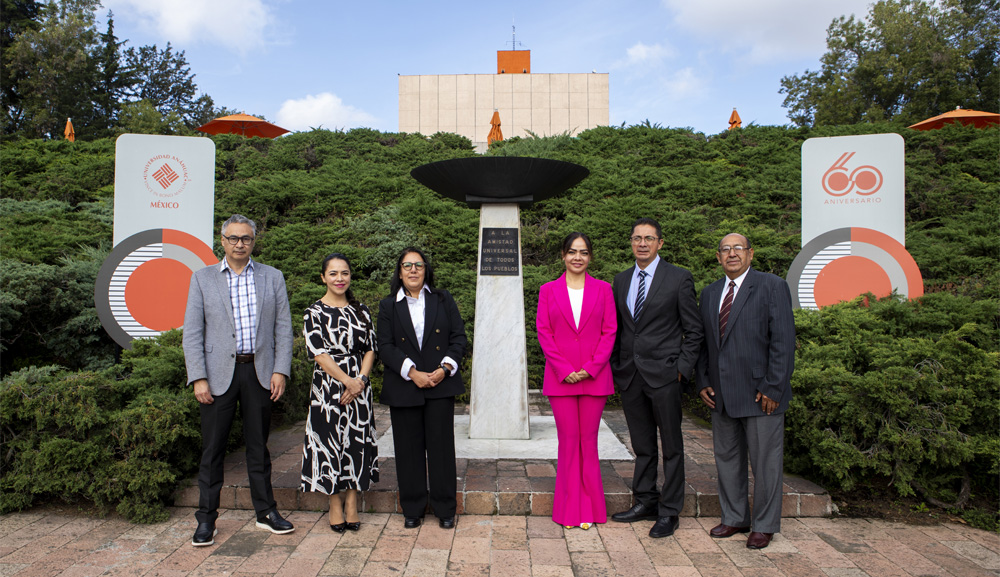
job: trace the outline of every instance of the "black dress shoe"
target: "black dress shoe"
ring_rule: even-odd
[[[358,522],[346,522],[346,529],[352,531],[356,532],[359,531],[361,524],[359,520]]]
[[[421,525],[421,521],[420,517],[405,517],[404,522],[404,528],[411,529],[419,527]]]
[[[658,517],[657,505],[649,507],[640,503],[638,503],[627,511],[616,513],[612,515],[612,520],[618,522],[632,522],[642,520],[656,520]]]
[[[256,527],[268,530],[276,534],[286,534],[294,531],[294,526],[289,522],[280,516],[276,509],[272,509],[263,516],[258,518],[256,522]]]
[[[445,518],[439,518],[439,526],[444,529],[453,529],[455,526],[455,517],[447,517]]]
[[[331,530],[337,533],[344,533],[347,528],[347,523],[345,522],[335,524],[330,524]]]
[[[665,516],[663,517],[659,517],[649,532],[649,536],[653,538],[661,538],[673,535],[679,524],[677,516]]]
[[[214,536],[218,533],[213,522],[205,522],[203,523],[199,523],[192,540],[192,545],[196,547],[206,546],[210,546],[214,544]]]

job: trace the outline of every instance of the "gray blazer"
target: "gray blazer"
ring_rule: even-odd
[[[634,266],[614,276],[613,290],[617,316],[618,329],[610,362],[616,386],[622,390],[627,389],[637,371],[650,386],[654,388],[677,382],[678,372],[689,380],[693,375],[703,336],[702,325],[699,318],[692,275],[688,270],[673,265],[661,259],[639,318],[634,320],[628,309],[627,302]]]
[[[235,367],[236,341],[235,324],[226,273],[221,269],[220,263],[196,271],[191,278],[183,331],[183,347],[189,385],[199,379],[207,378],[211,393],[215,396],[225,393],[231,384]],[[274,268],[254,261],[254,276],[257,299],[257,324],[255,336],[255,357],[254,362],[257,378],[264,388],[270,390],[270,379],[274,372],[289,376],[292,356],[293,336],[289,306],[284,278],[281,272]]]
[[[786,281],[772,274],[760,272],[750,268],[734,300],[723,341],[719,342],[719,308],[728,279],[719,280],[702,290],[699,310],[706,331],[698,364],[697,382],[698,390],[711,386],[715,393],[716,412],[725,408],[726,414],[734,418],[763,416],[759,403],[754,402],[757,391],[780,404],[773,414],[785,413],[792,395],[790,380],[793,371],[796,340],[789,286]]]

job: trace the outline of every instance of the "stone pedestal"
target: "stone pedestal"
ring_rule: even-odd
[[[527,364],[522,265],[520,257],[520,232],[519,209],[518,204],[483,204],[481,210],[473,357],[469,436],[473,439],[529,439],[529,431],[527,391]],[[517,274],[495,275],[482,275],[484,237],[483,230],[494,228],[516,231]]]
[[[527,364],[522,267],[520,252],[520,232],[519,207],[560,194],[584,179],[590,172],[584,167],[566,162],[540,158],[504,156],[479,156],[447,160],[423,165],[412,170],[411,175],[421,183],[442,195],[481,209],[475,321],[472,358],[470,420],[469,437],[473,439],[494,439],[525,440],[530,439],[527,394]]]

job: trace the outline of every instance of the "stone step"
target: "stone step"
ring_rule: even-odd
[[[459,460],[459,489],[456,496],[459,514],[494,515],[536,515],[547,516],[551,514],[555,476],[555,461]],[[834,510],[830,496],[820,487],[804,479],[786,475],[783,491],[782,517],[829,517]],[[401,513],[395,479],[395,464],[393,459],[382,459],[380,469],[381,481],[362,494],[361,511],[375,513]],[[608,513],[628,509],[633,502],[627,482],[631,480],[621,475],[618,469],[627,467],[630,476],[632,463],[602,462],[602,472]],[[280,510],[328,511],[328,497],[322,493],[302,492],[298,487],[296,470],[295,487],[273,481],[274,496]],[[720,517],[720,511],[717,491],[698,491],[688,482],[682,516],[691,517]],[[221,496],[221,509],[252,509],[249,486],[245,474],[245,462],[233,463],[242,468],[243,478],[234,482],[228,477]],[[193,479],[175,493],[175,506],[198,507],[198,487]],[[485,470],[497,470],[497,475],[474,475],[470,473]],[[235,478],[240,471],[232,471]],[[467,474],[461,476],[463,467]]]
[[[557,461],[553,459],[461,459],[457,460],[458,484],[458,514],[494,515],[551,515]],[[720,517],[711,429],[685,416],[682,426],[685,455],[685,501],[681,515],[693,517]],[[328,496],[318,493],[304,493],[299,489],[304,423],[271,433],[269,444],[272,460],[272,486],[279,510],[324,511],[328,509]],[[813,482],[785,473],[783,489],[782,517],[819,517],[832,515],[835,508],[827,491]],[[382,513],[400,513],[394,458],[379,458],[380,480],[362,495],[362,511]],[[601,461],[608,514],[631,507],[631,483],[633,461]],[[227,456],[225,478],[221,498],[221,508],[252,509],[244,453],[236,452]],[[620,409],[607,409],[603,419],[618,438],[631,450],[623,414]],[[173,495],[176,506],[198,507],[197,479],[190,479]],[[385,407],[376,406],[376,425],[379,430],[388,430],[388,416]],[[750,489],[752,497],[753,481],[751,476]]]

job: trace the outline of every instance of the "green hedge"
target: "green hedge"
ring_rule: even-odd
[[[938,292],[908,303],[892,297],[876,301],[865,297],[816,311],[796,311],[798,349],[792,383],[794,396],[787,414],[786,467],[822,482],[827,488],[850,490],[859,485],[870,485],[874,479],[889,479],[896,494],[907,497],[919,493],[920,498],[961,508],[972,491],[996,499],[1000,460],[1000,355],[997,349],[997,301],[979,301]]]
[[[201,450],[199,406],[186,382],[180,331],[171,331],[154,340],[137,341],[132,351],[123,352],[120,366],[97,372],[87,371],[71,372],[56,366],[30,367],[10,374],[0,382],[0,428],[4,447],[0,459],[0,513],[22,509],[38,502],[88,500],[103,510],[113,509],[133,521],[152,522],[167,519],[165,506],[180,480],[196,472]],[[276,424],[300,419],[308,405],[308,388],[291,387],[288,394],[274,406]],[[229,442],[231,449],[242,445],[242,425],[237,414]]]

